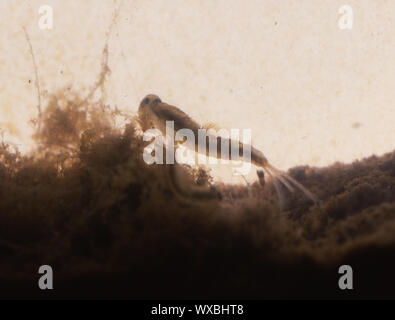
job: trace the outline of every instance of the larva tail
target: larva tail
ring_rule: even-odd
[[[274,184],[275,189],[279,199],[279,204],[280,210],[283,210],[285,203],[285,195],[278,180],[276,176],[269,171],[266,167],[265,170],[268,174],[272,180]]]
[[[267,172],[268,172],[270,176],[274,176],[275,179],[273,179],[275,182],[276,178],[291,192],[295,191],[293,186],[302,191],[306,196],[307,197],[315,203],[319,203],[317,197],[301,184],[298,182],[293,178],[284,172],[276,168],[269,164],[266,164],[265,168]],[[277,189],[276,185],[276,181],[275,184],[275,188]]]

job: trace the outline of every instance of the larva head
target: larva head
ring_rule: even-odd
[[[153,107],[157,104],[161,103],[161,99],[156,95],[152,94],[149,94],[141,101],[138,112],[141,126],[144,131],[149,130],[152,126],[152,122],[155,118],[153,114]]]

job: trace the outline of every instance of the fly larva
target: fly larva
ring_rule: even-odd
[[[138,112],[140,125],[144,131],[151,128],[155,128],[161,131],[163,135],[166,135],[166,121],[174,121],[174,131],[182,129],[189,129],[194,133],[196,138],[198,135],[198,130],[203,128],[180,109],[176,107],[162,102],[158,96],[151,94],[146,97],[141,101]],[[251,146],[251,163],[263,169],[272,179],[281,204],[285,200],[281,190],[280,184],[284,185],[289,191],[294,192],[296,188],[300,190],[311,200],[316,204],[318,201],[314,194],[313,194],[301,184],[284,172],[272,166],[262,152]],[[220,137],[216,137],[217,141],[217,152],[216,157],[221,160],[221,147],[222,145],[221,140],[226,138]],[[200,152],[197,139],[195,141],[195,152]],[[239,150],[244,150],[244,143],[238,142],[239,146]],[[258,171],[258,176],[262,185],[262,172]],[[209,139],[206,139],[207,145],[206,152],[208,156],[208,149]],[[231,146],[232,142],[229,140],[227,145]]]

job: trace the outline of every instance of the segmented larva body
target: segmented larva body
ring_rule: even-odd
[[[174,125],[174,132],[183,129],[189,129],[198,137],[198,130],[203,127],[188,116],[185,112],[174,106],[165,103],[156,95],[150,94],[145,97],[140,104],[138,112],[141,126],[144,131],[153,127],[161,131],[164,136],[166,133],[166,121],[173,121]],[[316,197],[307,189],[301,184],[284,172],[272,166],[261,151],[251,146],[251,158],[249,160],[253,164],[263,169],[257,171],[259,181],[263,186],[264,176],[262,170],[268,174],[272,179],[276,190],[280,199],[280,203],[284,203],[284,195],[281,189],[280,184],[284,185],[289,191],[294,192],[295,188],[300,190],[310,199],[315,203],[318,202]],[[217,150],[216,157],[220,159],[222,154],[221,149],[223,137],[216,137],[217,141]],[[208,156],[209,149],[209,139],[206,140],[207,145],[205,151]],[[195,144],[195,151],[199,153],[198,142],[196,139]],[[239,150],[244,150],[243,142],[239,142]],[[226,144],[230,147],[232,143],[230,139]],[[239,158],[242,160],[245,158]]]

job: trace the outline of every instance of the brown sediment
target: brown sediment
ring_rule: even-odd
[[[182,201],[170,183],[166,165],[146,165],[142,158],[144,143],[132,123],[121,130],[113,127],[113,113],[100,102],[91,102],[88,109],[81,103],[84,99],[67,91],[52,96],[42,113],[42,129],[35,135],[39,146],[35,154],[23,155],[14,151],[3,140],[0,149],[0,259],[1,296],[35,296],[41,293],[29,290],[31,281],[36,282],[38,266],[48,264],[54,267],[58,286],[55,295],[66,296],[113,296],[141,298],[168,297],[230,297],[247,298],[280,297],[339,297],[337,286],[337,267],[342,264],[351,264],[358,273],[359,291],[354,291],[357,297],[393,297],[393,282],[392,271],[395,266],[395,151],[380,157],[373,156],[347,165],[338,163],[325,168],[297,167],[287,173],[321,198],[321,207],[314,205],[298,193],[288,194],[283,213],[278,209],[276,196],[270,183],[263,189],[258,182],[250,186],[215,184],[223,197],[197,201]],[[181,174],[188,175],[190,186],[211,186],[212,182],[206,172],[184,167]]]

